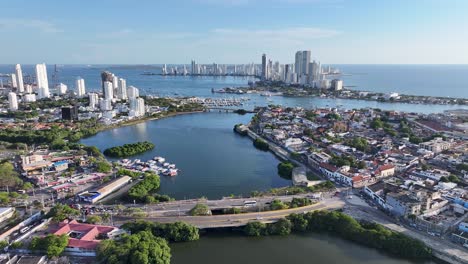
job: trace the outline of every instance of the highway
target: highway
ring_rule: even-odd
[[[328,198],[323,200],[318,203],[308,206],[290,209],[271,211],[256,212],[237,214],[222,215],[202,216],[189,216],[185,215],[177,216],[152,216],[143,218],[144,220],[165,223],[181,221],[189,223],[201,229],[209,228],[230,227],[234,227],[246,225],[248,222],[255,221],[259,221],[265,223],[275,222],[280,219],[294,213],[301,213],[319,210],[334,210],[342,208],[345,203],[337,197],[335,198]],[[114,225],[120,226],[126,222],[134,221],[136,217],[119,215],[114,217]]]

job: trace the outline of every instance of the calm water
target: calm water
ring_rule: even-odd
[[[136,68],[102,66],[59,65],[58,81],[67,84],[70,90],[74,88],[74,81],[78,75],[85,79],[87,91],[100,91],[100,74],[102,70],[109,70],[121,77],[127,79],[127,84],[139,87],[141,94],[167,96],[229,97],[247,97],[251,99],[243,108],[251,109],[256,106],[262,106],[273,103],[288,106],[321,107],[342,107],[347,109],[369,107],[391,110],[409,111],[422,113],[439,112],[450,109],[468,108],[468,106],[440,106],[424,105],[394,104],[366,101],[311,98],[291,98],[275,97],[267,98],[257,95],[239,95],[211,94],[211,88],[217,89],[229,86],[244,86],[253,78],[243,77],[206,77],[141,75],[144,71],[159,72],[160,68],[153,66],[143,66]],[[441,96],[468,97],[468,65],[337,65],[346,75],[342,76],[346,85],[357,86],[353,89],[385,92],[396,92],[408,94]],[[0,73],[7,73],[15,71],[13,65],[0,65]],[[33,65],[22,65],[24,74],[34,74]],[[52,77],[53,65],[48,65],[49,80],[52,84]]]
[[[340,239],[327,236],[312,234],[305,235],[292,235],[285,237],[272,237],[252,238],[237,236],[216,236],[202,237],[199,241],[187,243],[171,244],[172,255],[172,259],[171,263],[175,264],[196,263],[215,264],[219,263],[228,264],[249,264],[253,263],[288,264],[318,263],[335,264],[410,264],[411,262],[404,260],[393,258],[375,250],[360,246]]]
[[[282,179],[277,173],[276,167],[279,161],[270,153],[261,151],[254,148],[250,139],[242,137],[234,133],[232,129],[235,124],[249,122],[251,115],[240,116],[236,114],[222,113],[203,113],[178,116],[105,131],[93,137],[82,140],[84,144],[97,146],[101,150],[114,146],[139,141],[147,140],[153,142],[156,146],[154,150],[132,157],[147,160],[157,156],[163,156],[168,161],[176,164],[181,171],[177,177],[162,177],[161,188],[160,192],[176,198],[193,198],[205,196],[209,198],[218,198],[232,194],[249,194],[255,190],[265,190],[270,188],[290,185],[290,181]]]

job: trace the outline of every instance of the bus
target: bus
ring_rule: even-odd
[[[248,200],[244,202],[244,206],[254,206],[258,203],[254,200]]]

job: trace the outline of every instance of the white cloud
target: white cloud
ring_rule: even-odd
[[[62,32],[64,31],[58,28],[53,24],[52,23],[41,20],[33,19],[16,19],[4,18],[0,18],[0,30],[9,30],[23,28],[27,28],[42,31],[40,32],[51,33],[55,33]]]
[[[292,28],[260,30],[229,29],[224,29],[222,28],[213,30],[212,32],[215,36],[223,38],[245,39],[249,40],[256,39],[263,41],[285,41],[283,40],[302,42],[306,40],[315,39],[328,38],[333,37],[341,33],[335,30],[326,29],[311,27],[298,27],[296,28]]]

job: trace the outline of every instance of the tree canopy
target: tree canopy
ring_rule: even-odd
[[[107,149],[104,151],[104,155],[111,157],[126,157],[131,156],[145,152],[154,148],[155,146],[153,143],[146,141],[142,142],[140,142],[128,144],[125,144],[121,146],[112,147]]]

